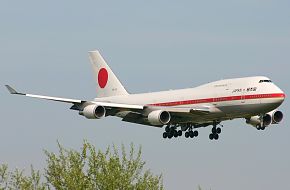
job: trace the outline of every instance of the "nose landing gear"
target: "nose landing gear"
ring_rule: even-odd
[[[256,126],[257,130],[265,130],[265,126],[263,126],[260,124],[259,124]]]
[[[209,139],[212,140],[218,140],[219,138],[219,136],[221,132],[221,128],[219,127],[217,127],[217,123],[214,122],[212,130],[212,133],[209,134]],[[219,125],[222,127],[223,127],[223,125]]]

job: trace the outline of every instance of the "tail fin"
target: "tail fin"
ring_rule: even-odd
[[[89,54],[90,60],[92,64],[95,78],[96,79],[97,87],[97,98],[104,97],[114,96],[123,95],[128,95],[128,93],[115,75],[105,61],[99,52],[99,51],[95,50],[97,51],[90,51]]]

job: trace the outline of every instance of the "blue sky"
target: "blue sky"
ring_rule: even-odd
[[[290,1],[253,0],[236,1],[182,1],[177,3],[173,1],[85,1],[81,2],[71,1],[53,1],[45,2],[29,1],[1,1],[0,12],[0,81],[3,88],[0,92],[1,97],[0,152],[0,163],[8,163],[11,167],[28,168],[32,164],[41,169],[45,164],[43,149],[57,151],[56,141],[59,140],[64,146],[76,149],[80,148],[82,141],[86,139],[97,147],[103,149],[111,143],[128,145],[132,142],[143,147],[143,155],[148,167],[155,173],[163,173],[165,189],[195,189],[199,184],[206,189],[222,190],[263,189],[289,189],[290,163],[290,155],[289,151],[290,137],[289,102],[287,98],[281,108],[285,114],[284,122],[261,132],[247,125],[244,120],[226,121],[219,141],[209,141],[210,128],[200,129],[198,139],[187,139],[183,138],[168,140],[161,139],[163,130],[139,125],[124,123],[114,117],[101,120],[86,120],[75,112],[68,109],[70,105],[31,99],[22,97],[9,96],[3,84],[10,84],[25,92],[72,98],[91,99],[95,97],[95,85],[87,53],[90,50],[99,49],[115,73],[130,92],[144,92],[191,87],[204,83],[224,78],[258,75],[264,75],[269,77],[289,95],[289,85],[290,53]]]

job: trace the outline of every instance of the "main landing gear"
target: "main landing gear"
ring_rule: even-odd
[[[165,132],[163,134],[163,138],[167,138],[171,139],[173,137],[178,138],[176,137],[182,136],[182,131],[180,130],[177,131],[176,127],[175,126],[171,126],[169,125],[165,127]]]
[[[186,132],[185,133],[185,137],[188,138],[190,137],[191,138],[197,137],[198,135],[198,131],[194,131],[190,130]]]
[[[257,130],[265,130],[265,126],[261,126],[261,124],[259,124],[256,126]]]
[[[173,137],[178,138],[176,137],[182,136],[183,131],[181,130],[177,130],[177,127],[179,126],[174,125],[170,126],[172,125],[167,125],[165,128],[165,132],[163,134],[163,138],[167,138],[171,139]],[[192,126],[191,126],[187,127],[188,132],[187,130],[185,133],[185,137],[188,138],[193,138],[198,136],[198,131],[194,131],[192,130]]]
[[[212,140],[218,140],[219,139],[219,135],[221,132],[221,128],[216,126],[218,125],[215,123],[213,125],[212,132],[213,133],[209,134],[209,139]],[[222,125],[221,126],[222,128]]]
[[[184,125],[168,125],[165,127],[165,131],[163,134],[163,138],[168,138],[170,139],[174,137],[176,138],[180,136],[182,136],[183,131],[187,131],[184,134],[185,138],[193,138],[198,136],[199,134],[197,130],[193,130],[194,128],[199,127],[205,127],[209,125],[199,126],[195,126],[192,124],[186,124]],[[209,135],[209,139],[212,140],[218,140],[220,135],[222,131],[221,127],[223,127],[224,126],[220,124],[220,122],[216,122],[216,121],[212,123],[213,127],[210,134]],[[178,127],[181,127],[181,130],[177,130]]]

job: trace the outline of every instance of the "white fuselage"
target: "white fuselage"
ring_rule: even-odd
[[[207,105],[215,108],[216,115],[212,115],[207,119],[212,121],[213,117],[217,117],[223,120],[234,118],[243,118],[265,113],[266,113],[275,109],[281,105],[285,97],[283,91],[270,81],[269,78],[257,76],[258,77],[252,77],[229,79],[217,81],[199,86],[194,88],[175,90],[156,92],[150,93],[134,94],[122,96],[117,96],[102,98],[96,98],[95,101],[99,101],[139,105],[169,106],[190,107],[197,105]]]

